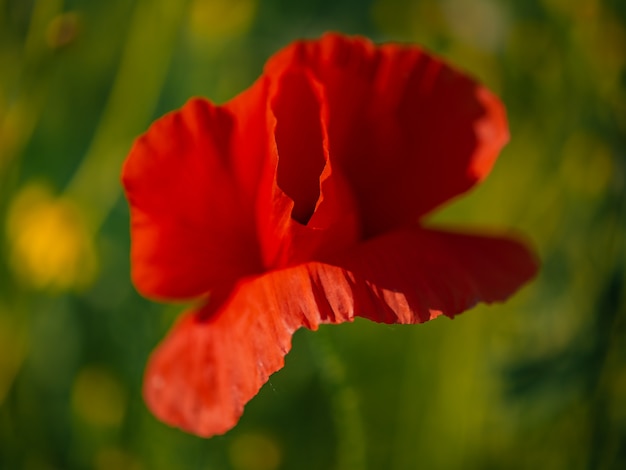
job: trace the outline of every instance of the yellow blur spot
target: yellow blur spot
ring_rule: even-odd
[[[190,30],[197,36],[208,40],[240,36],[247,32],[255,16],[257,3],[256,0],[194,0],[191,6],[190,17]]]
[[[442,5],[444,14],[451,30],[462,42],[467,43],[486,51],[494,51],[502,47],[508,31],[508,27],[505,12],[498,2],[491,0],[446,0]]]
[[[597,17],[600,6],[598,0],[580,0],[576,2],[571,2],[571,0],[543,0],[543,2],[548,9],[560,14],[576,20],[594,21]]]
[[[22,467],[21,466],[22,470],[57,470],[59,469],[49,462],[45,455],[27,455]]]
[[[280,466],[282,458],[281,450],[276,440],[266,434],[254,433],[248,433],[236,437],[229,448],[229,454],[232,466],[237,470],[272,470],[276,469]]]
[[[126,393],[119,381],[107,370],[97,366],[89,366],[80,371],[75,380],[72,392],[72,405],[75,412],[83,419],[91,425],[104,427],[118,427],[124,418],[126,407]]]
[[[74,12],[67,12],[55,16],[50,22],[46,31],[46,42],[51,49],[56,49],[64,47],[75,41],[79,34],[81,25],[80,16]]]
[[[94,467],[95,470],[141,470],[143,467],[140,461],[135,457],[127,452],[117,448],[104,448],[97,453],[95,458]]]
[[[611,152],[605,143],[600,140],[582,132],[578,132],[571,135],[566,142],[563,151],[562,164],[560,173],[566,187],[584,196],[598,196],[603,195],[609,186],[614,170]]]
[[[378,29],[387,34],[392,36],[400,32],[413,42],[427,46],[432,45],[434,38],[440,37],[442,32],[447,31],[446,20],[440,0],[404,1],[377,0],[372,3],[370,14]]]
[[[96,257],[92,239],[85,226],[82,215],[76,206],[70,200],[54,197],[46,186],[39,184],[31,184],[21,191],[12,202],[8,212],[7,225],[7,232],[10,249],[10,264],[17,276],[27,284],[39,289],[62,290],[73,288],[84,288],[93,280],[96,269]]]

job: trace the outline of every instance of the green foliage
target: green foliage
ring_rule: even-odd
[[[223,469],[248,470],[341,468],[346,469],[621,469],[626,465],[626,257],[625,239],[626,129],[626,4],[618,0],[336,0],[285,1],[227,0],[154,1],[0,0],[0,455],[0,469]],[[150,416],[141,399],[141,380],[146,359],[182,307],[154,304],[136,295],[129,281],[128,211],[118,183],[119,168],[132,142],[155,118],[199,94],[223,103],[254,81],[268,56],[294,38],[316,36],[326,30],[363,34],[378,40],[418,42],[481,79],[506,102],[512,137],[490,179],[468,197],[453,203],[429,222],[436,224],[513,227],[530,235],[544,264],[539,278],[505,305],[478,308],[452,322],[442,318],[426,325],[406,327],[375,325],[365,321],[296,334],[286,368],[276,374],[249,405],[239,425],[225,436],[204,440],[167,427]]]

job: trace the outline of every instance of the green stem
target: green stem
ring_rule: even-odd
[[[49,63],[50,51],[45,42],[45,31],[51,20],[62,11],[62,0],[41,1],[37,0],[33,5],[26,37],[22,47],[21,57],[7,53],[6,59],[21,58],[13,63],[9,62],[0,79],[0,184],[6,192],[17,178],[19,158],[32,135],[41,116],[49,90],[48,80],[50,71]],[[4,27],[6,19],[0,16],[0,28]],[[10,98],[13,88],[18,90],[15,98]],[[0,11],[4,10],[3,2],[0,2]],[[7,47],[19,47],[15,44]],[[2,197],[8,198],[7,193]]]
[[[332,409],[337,435],[337,470],[366,470],[366,440],[362,418],[359,408],[358,395],[348,382],[346,377],[345,370],[340,358],[334,350],[331,340],[324,331],[316,332],[312,347],[320,370],[320,374],[330,396]]]
[[[85,157],[65,190],[65,195],[82,205],[88,218],[88,225],[96,233],[116,201],[120,193],[119,176],[123,161],[131,146],[133,139],[144,130],[153,113],[166,77],[178,33],[187,8],[188,1],[152,0],[139,0],[136,6],[118,71],[98,128]]]

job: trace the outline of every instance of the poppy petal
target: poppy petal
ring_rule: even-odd
[[[294,67],[307,67],[322,85],[326,94],[329,118],[328,132],[330,157],[348,178],[358,201],[366,238],[411,223],[441,204],[466,191],[487,176],[508,136],[508,131],[504,108],[494,95],[468,77],[417,47],[388,44],[378,47],[365,38],[327,34],[321,40],[297,42],[275,55],[266,65],[266,74],[270,77],[277,76]]]
[[[314,211],[320,196],[320,178],[328,159],[325,144],[325,131],[322,127],[321,112],[321,100],[310,77],[298,70],[289,70],[280,77],[270,98],[275,121],[275,129],[274,136],[276,143],[278,157],[276,175],[278,186],[293,200],[292,218],[304,225],[308,223]]]
[[[147,368],[144,393],[148,406],[162,420],[190,432],[206,437],[226,432],[236,424],[246,403],[255,395],[271,374],[282,367],[295,330],[301,327],[316,329],[320,324],[352,321],[355,315],[386,323],[420,323],[444,314],[452,317],[480,301],[491,302],[504,300],[534,275],[537,267],[534,257],[521,243],[509,238],[468,235],[417,228],[387,234],[364,243],[331,264],[313,262],[271,272],[261,276],[241,281],[226,299],[217,306],[206,305],[210,315],[202,311],[184,315],[153,354]]]
[[[322,259],[359,242],[360,232],[357,207],[347,181],[339,169],[329,161],[327,145],[327,111],[324,91],[307,69],[292,67],[270,82],[268,93],[268,121],[270,149],[264,169],[264,179],[265,189],[260,190],[257,199],[257,210],[260,240],[264,265],[273,268],[280,268],[306,261]]]
[[[190,101],[179,111],[170,113],[155,122],[146,133],[136,141],[124,166],[122,179],[130,205],[132,238],[132,276],[137,289],[146,296],[158,298],[189,298],[201,295],[215,285],[262,271],[254,221],[253,196],[244,197],[255,191],[244,184],[238,172],[240,150],[234,147],[234,136],[238,124],[233,113],[225,108],[215,106],[206,100],[196,99]]]
[[[360,292],[355,289],[355,299],[363,300],[363,305],[356,304],[355,308],[358,315],[377,322],[410,324],[423,322],[442,314],[452,318],[480,302],[489,303],[504,301],[525,283],[534,277],[538,269],[538,260],[522,241],[508,236],[460,233],[441,230],[416,228],[394,232],[373,239],[335,263],[355,276],[357,286],[362,286]],[[368,294],[375,298],[365,300]]]

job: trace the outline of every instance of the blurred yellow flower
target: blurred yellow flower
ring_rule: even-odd
[[[89,366],[82,369],[78,374],[74,382],[72,392],[72,407],[79,416],[91,425],[107,427],[118,427],[124,418],[126,407],[126,394],[122,385],[112,373],[99,366]]]
[[[58,49],[67,46],[76,40],[80,32],[81,26],[81,16],[75,12],[65,12],[54,17],[50,22],[46,31],[46,41],[48,46],[52,49]]]
[[[209,39],[216,39],[239,36],[247,32],[255,16],[257,3],[257,0],[194,0],[191,6],[190,13],[190,29],[195,35]]]
[[[38,289],[63,290],[86,287],[93,280],[96,270],[96,257],[92,239],[86,228],[83,217],[78,208],[68,199],[54,197],[50,189],[42,184],[31,184],[24,188],[13,200],[8,211],[7,228],[11,266],[17,276],[24,282]]]
[[[26,356],[27,350],[27,343],[24,333],[0,307],[0,342],[2,354],[0,354],[0,406],[2,405]]]
[[[282,457],[281,448],[274,438],[265,434],[257,433],[246,433],[235,437],[230,447],[229,452],[232,467],[238,470],[274,470],[280,467]]]
[[[107,447],[98,451],[95,458],[94,467],[95,470],[109,470],[113,469],[120,470],[140,470],[144,467],[137,458],[124,450],[113,447]]]
[[[597,137],[585,132],[576,132],[569,136],[564,146],[561,162],[560,175],[564,187],[583,196],[590,197],[603,197],[609,187],[615,171],[611,151],[607,144]]]

